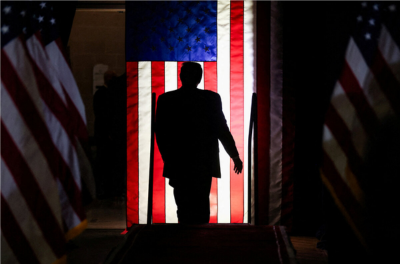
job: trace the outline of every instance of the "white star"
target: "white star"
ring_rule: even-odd
[[[360,14],[357,18],[357,21],[361,22],[363,20],[361,15]]]
[[[45,2],[41,2],[43,3],[40,3],[40,5],[42,9],[46,7],[46,3]]]
[[[53,17],[50,21],[53,26],[55,23],[55,19]]]
[[[369,40],[370,38],[371,40],[371,34],[370,33],[366,33],[365,36],[365,38]]]
[[[379,8],[378,4],[375,4],[373,7],[374,10],[379,10]]]
[[[375,25],[375,23],[374,19],[370,19],[369,22],[370,25]]]
[[[5,6],[3,10],[5,14],[9,14],[11,11],[11,6],[6,6],[6,8]]]
[[[366,7],[367,5],[366,1],[365,3],[364,1],[361,5],[363,6],[361,7]]]
[[[389,10],[392,12],[396,11],[396,5],[392,4],[394,5],[390,5],[389,7]]]
[[[44,17],[43,16],[39,16],[38,19],[39,23],[42,22],[43,22]]]
[[[24,10],[20,12],[20,15],[24,17],[25,17],[26,13],[26,11]]]
[[[5,25],[3,25],[3,27],[1,29],[2,33],[5,34],[9,32],[9,26]]]

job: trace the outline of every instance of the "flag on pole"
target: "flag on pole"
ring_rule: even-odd
[[[86,120],[84,106],[64,53],[57,29],[58,22],[53,14],[50,2],[7,2],[1,1],[1,155],[1,225],[2,263],[51,263],[66,260],[65,244],[67,240],[76,236],[84,229],[87,223],[82,204],[82,191],[84,185],[94,195],[90,164],[84,150],[87,140]],[[85,176],[88,181],[81,182]]]
[[[146,223],[150,148],[151,93],[155,92],[158,97],[161,93],[181,88],[179,76],[181,66],[184,61],[192,61],[199,62],[203,69],[203,78],[198,88],[218,92],[221,96],[224,115],[229,126],[245,168],[247,167],[247,142],[252,94],[255,90],[254,61],[255,56],[254,43],[255,2],[249,1],[223,1],[219,2],[209,1],[176,1],[154,2],[126,2],[126,9],[127,118],[127,226],[137,223]],[[211,223],[240,223],[247,222],[247,169],[238,175],[233,172],[233,163],[221,145],[220,158],[222,175],[220,179],[213,178],[210,197]],[[176,207],[172,188],[162,175],[163,161],[155,144],[153,199],[153,223],[177,223]]]
[[[339,208],[361,242],[366,245],[368,234],[365,188],[365,163],[367,149],[385,119],[394,116],[400,119],[400,27],[399,4],[392,2],[362,2],[357,16],[354,21],[357,25],[348,43],[342,72],[335,86],[325,120],[323,138],[323,151],[322,180],[327,187]]]

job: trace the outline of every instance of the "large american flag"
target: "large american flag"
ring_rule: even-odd
[[[334,89],[324,125],[322,179],[335,200],[337,205],[360,240],[365,246],[368,236],[368,229],[366,205],[365,173],[367,148],[374,139],[377,131],[387,117],[396,117],[398,122],[400,115],[400,24],[399,4],[395,2],[360,2],[360,9],[358,15],[353,19],[357,26],[350,38],[346,52],[344,67]]]
[[[203,78],[198,87],[220,93],[224,113],[245,168],[247,168],[247,142],[252,94],[255,90],[254,73],[254,40],[255,4],[251,1],[196,1],[180,2],[166,1],[164,2],[126,2],[126,11],[127,102],[127,226],[137,223],[146,223],[150,149],[150,137],[151,93],[161,94],[181,87],[179,76],[181,66],[184,61],[195,61],[200,63],[203,69]],[[247,222],[247,184],[247,170],[238,175],[234,173],[232,160],[220,145],[221,179],[213,178],[210,197],[211,205],[211,223],[240,223]],[[163,165],[162,159],[157,147],[155,145],[153,201],[153,223],[177,223],[176,208],[172,188],[162,175]]]
[[[58,260],[65,260],[65,244],[67,240],[73,238],[85,228],[87,222],[82,203],[82,189],[86,186],[94,193],[89,162],[84,150],[87,142],[86,120],[84,106],[64,53],[57,28],[58,22],[53,15],[53,9],[49,2],[7,2],[1,1],[1,210],[1,229],[2,263],[52,263]],[[81,181],[84,176],[89,180],[85,184]]]

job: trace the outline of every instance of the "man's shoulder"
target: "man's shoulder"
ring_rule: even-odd
[[[178,95],[178,90],[172,90],[174,91],[169,91],[164,93],[159,96],[159,98],[168,98],[173,97]]]
[[[163,100],[169,101],[178,99],[183,96],[184,97],[185,97],[185,93],[183,93],[178,90],[172,90],[174,91],[169,91],[162,94],[158,97],[158,100]],[[220,97],[221,96],[217,93],[209,90],[205,90],[199,89],[196,91],[202,95],[200,96],[203,96],[211,100],[218,100]]]
[[[166,100],[164,101],[170,101],[177,97],[178,96],[177,91],[178,90],[173,90],[175,91],[169,91],[162,94],[158,97],[158,101],[162,100],[162,101]]]
[[[203,96],[205,96],[210,99],[213,100],[218,100],[220,97],[221,96],[217,93],[213,91],[207,90],[200,90],[200,92],[201,92]]]

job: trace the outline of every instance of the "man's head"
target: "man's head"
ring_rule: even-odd
[[[200,82],[202,78],[202,69],[200,64],[199,63],[191,62],[184,62],[181,68],[180,77],[183,86],[197,86]]]
[[[105,72],[104,75],[104,82],[106,86],[109,86],[110,81],[114,78],[118,76],[117,75],[115,71],[109,70]]]

